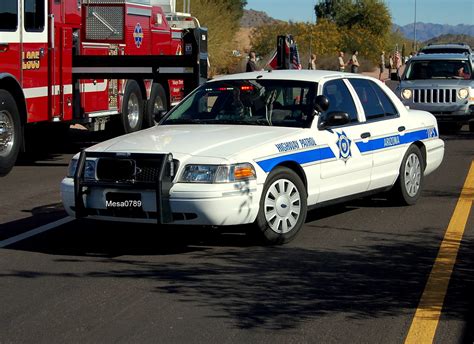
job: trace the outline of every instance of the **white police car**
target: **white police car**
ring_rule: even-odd
[[[405,204],[413,204],[419,199],[425,176],[435,170],[443,160],[444,144],[439,137],[436,119],[428,112],[407,109],[387,87],[376,79],[360,75],[321,71],[273,71],[229,75],[210,81],[194,91],[152,128],[112,139],[89,148],[74,157],[70,165],[69,174],[63,181],[61,188],[64,207],[71,216],[108,220],[218,226],[254,223],[268,243],[284,243],[293,239],[304,223],[308,209],[336,201],[392,189],[392,196]]]

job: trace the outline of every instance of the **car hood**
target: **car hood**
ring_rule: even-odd
[[[408,81],[406,80],[402,80],[400,87],[423,88],[428,88],[449,87],[461,88],[464,87],[469,87],[473,80],[469,80],[447,79],[431,79],[429,80],[412,80]]]
[[[143,153],[173,153],[174,155],[209,156],[223,158],[229,158],[243,151],[253,149],[257,145],[269,143],[305,130],[300,128],[229,125],[162,125],[111,139],[88,148],[87,151]]]

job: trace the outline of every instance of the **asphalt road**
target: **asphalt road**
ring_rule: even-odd
[[[143,342],[176,343],[403,343],[406,338],[474,156],[474,134],[463,132],[442,136],[446,144],[445,160],[439,170],[427,177],[423,196],[414,207],[394,207],[382,197],[373,197],[310,212],[304,229],[292,243],[278,247],[263,247],[243,233],[246,228],[236,227],[229,233],[198,228],[163,229],[152,226],[74,221],[0,249],[0,343],[120,343]],[[65,214],[60,204],[59,185],[72,154],[95,137],[75,133],[74,142],[58,148],[37,147],[37,152],[24,157],[7,177],[0,179],[0,241],[63,218]],[[474,270],[474,215],[470,212],[434,339],[436,343],[472,343],[474,339]],[[466,192],[472,199],[472,189]]]

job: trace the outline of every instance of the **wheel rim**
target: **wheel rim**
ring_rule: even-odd
[[[127,110],[128,121],[131,128],[135,128],[137,126],[139,119],[139,103],[137,95],[133,93],[131,93],[128,101],[127,108],[128,112]]]
[[[153,114],[155,114],[159,113],[159,112],[164,110],[164,106],[163,102],[161,98],[157,96],[153,104]]]
[[[9,155],[13,148],[15,138],[14,134],[14,130],[13,117],[8,111],[4,110],[0,112],[0,156],[5,156]]]
[[[410,197],[414,197],[418,192],[420,187],[421,177],[421,164],[417,154],[412,153],[408,157],[405,164],[405,170],[404,174],[405,180],[405,188],[407,193]]]
[[[277,233],[282,234],[290,232],[296,225],[301,213],[301,196],[299,191],[295,185],[290,180],[284,179],[279,179],[272,184],[267,191],[264,202],[264,207],[265,219],[272,230]]]

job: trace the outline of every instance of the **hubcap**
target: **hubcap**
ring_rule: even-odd
[[[417,194],[420,187],[421,177],[421,166],[419,158],[416,154],[412,153],[408,157],[405,164],[405,188],[409,196],[413,197]]]
[[[280,234],[287,233],[295,227],[301,212],[301,196],[296,186],[290,181],[286,179],[281,179],[274,182],[270,187],[265,195],[264,206],[265,219],[270,227],[273,231]]]
[[[131,128],[135,128],[137,126],[139,119],[139,103],[137,95],[135,93],[131,93],[127,105],[128,121]]]
[[[14,142],[14,132],[13,119],[11,115],[8,111],[4,110],[0,112],[0,156],[6,156],[10,153],[13,148]]]

